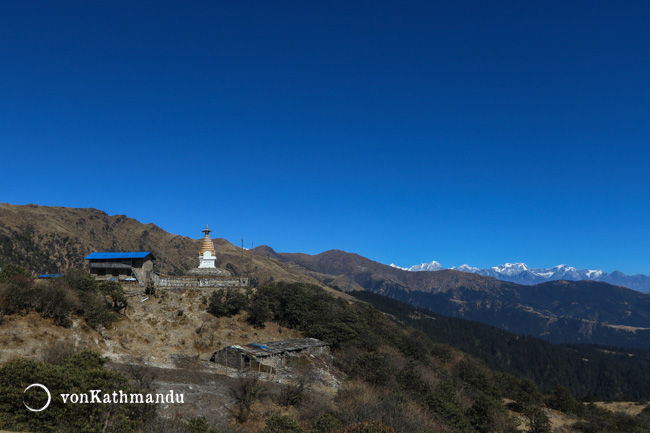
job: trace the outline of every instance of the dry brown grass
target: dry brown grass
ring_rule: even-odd
[[[79,350],[86,348],[92,348],[101,352],[107,348],[101,336],[85,324],[84,320],[75,320],[71,328],[65,328],[54,325],[51,320],[42,318],[39,314],[33,312],[25,315],[18,315],[6,316],[4,321],[0,328],[0,365],[17,358],[25,358],[41,360],[47,357],[47,352],[58,342],[67,341],[71,345]]]
[[[142,302],[148,296],[136,295],[129,298],[129,306],[123,319],[98,332],[88,327],[83,319],[75,319],[72,328],[59,327],[35,313],[7,316],[0,328],[0,364],[19,357],[43,359],[56,342],[66,341],[78,349],[87,348],[94,349],[116,362],[126,362],[130,359],[147,359],[150,365],[174,368],[174,357],[180,355],[205,361],[217,350],[227,345],[290,339],[304,337],[299,332],[282,327],[274,323],[268,323],[264,329],[254,329],[245,321],[246,313],[229,318],[216,318],[205,311],[204,301],[211,292],[188,289],[181,292],[160,292],[160,298],[152,297]],[[182,315],[178,315],[179,310],[183,311]]]
[[[608,410],[612,412],[621,412],[625,413],[629,415],[636,416],[642,412],[649,404],[639,404],[636,402],[631,402],[627,401],[625,402],[596,402],[595,404],[600,408]]]

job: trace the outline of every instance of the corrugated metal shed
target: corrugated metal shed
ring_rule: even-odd
[[[151,252],[94,252],[85,257],[85,260],[118,259],[127,259],[144,258],[151,254]]]
[[[325,342],[312,338],[305,338],[301,339],[268,342],[264,343],[251,343],[244,346],[234,345],[225,347],[214,353],[209,361],[241,370],[249,368],[268,369],[264,371],[272,371],[286,367],[302,356],[311,355],[319,355],[329,352],[329,344]]]
[[[278,355],[287,352],[298,352],[310,348],[328,346],[330,345],[328,343],[312,338],[305,338],[301,339],[280,341],[275,341],[257,344],[255,343],[250,343],[244,346],[231,346],[229,347],[242,353],[259,357],[263,356]]]

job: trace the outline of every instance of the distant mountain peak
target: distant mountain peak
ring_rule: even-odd
[[[510,274],[525,272],[530,270],[528,266],[524,263],[514,262],[516,263],[507,263],[503,265],[499,265],[491,268],[498,273],[504,273],[508,275],[512,275]]]
[[[618,270],[608,274],[602,270],[585,269],[581,270],[566,264],[561,264],[548,268],[532,268],[522,262],[508,262],[492,267],[482,269],[465,264],[457,267],[452,267],[448,269],[492,277],[500,280],[529,285],[539,284],[547,281],[566,280],[578,281],[583,280],[600,281],[622,286],[641,291],[650,292],[650,276],[642,275],[627,276]],[[393,264],[389,266],[407,271],[437,271],[445,269],[436,260],[409,267],[401,267]]]
[[[391,267],[407,271],[415,272],[420,271],[436,271],[444,269],[439,262],[434,260],[428,263],[424,263],[407,268],[401,267],[392,263],[390,265]]]
[[[462,272],[475,273],[480,269],[478,268],[469,266],[468,264],[464,264],[458,267],[452,267],[451,269],[457,270]]]

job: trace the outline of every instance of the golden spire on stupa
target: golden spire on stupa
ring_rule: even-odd
[[[205,229],[201,231],[205,233],[200,249],[200,253],[199,251],[200,256],[203,256],[204,252],[208,251],[211,252],[212,256],[216,256],[216,253],[214,249],[214,246],[209,234],[212,230],[209,229],[207,223],[206,225],[206,229]]]

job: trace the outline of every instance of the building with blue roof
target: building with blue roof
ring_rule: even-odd
[[[154,256],[151,252],[94,252],[85,257],[88,265],[89,272],[98,280],[110,280],[122,282],[135,282],[141,285],[145,284],[153,278],[154,267],[156,260]]]

